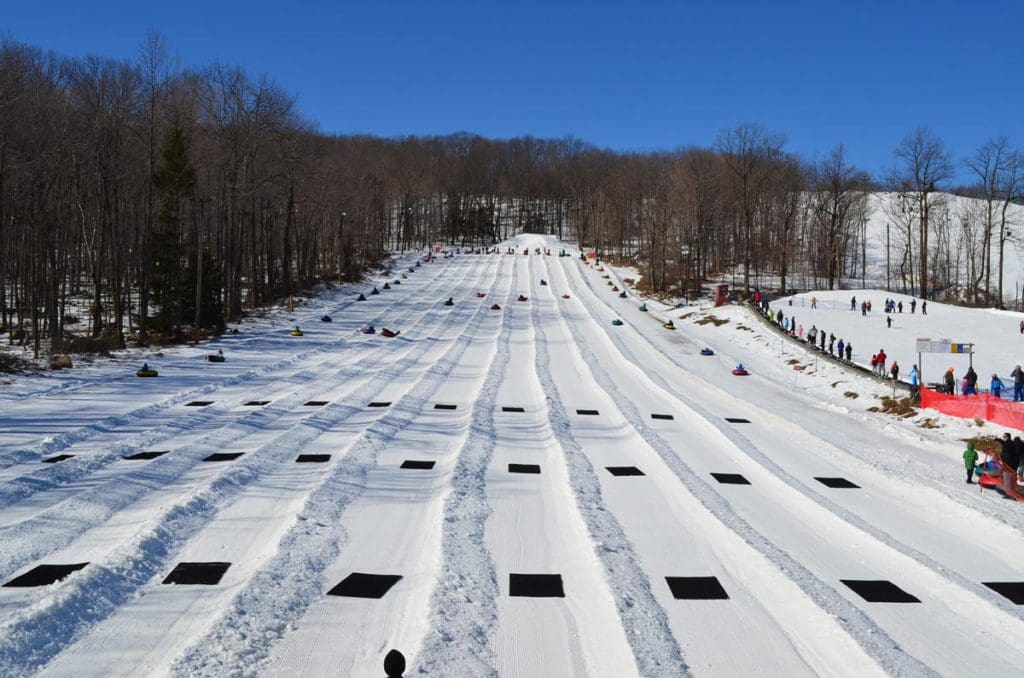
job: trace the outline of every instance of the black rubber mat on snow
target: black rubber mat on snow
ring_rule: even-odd
[[[66,577],[73,572],[85,568],[89,563],[73,564],[44,564],[38,566],[4,584],[3,587],[28,587],[45,586],[56,582]]]
[[[435,465],[435,461],[404,460],[400,467],[400,468],[407,469],[419,469],[423,470],[432,469]]]
[[[167,576],[162,583],[167,584],[190,585],[217,585],[231,564],[227,562],[181,562]]]
[[[304,406],[319,407],[327,405],[329,401],[314,400],[304,402]]]
[[[245,453],[239,452],[235,453],[214,453],[203,459],[204,462],[218,462],[234,460],[242,456]]]
[[[717,578],[712,576],[702,577],[677,577],[667,576],[666,580],[674,598],[679,599],[709,600],[718,599],[729,599],[728,595]]]
[[[540,474],[541,470],[539,465],[529,464],[508,463],[508,471],[511,473]]]
[[[456,410],[458,405],[450,404],[444,404],[438,403],[434,405],[434,410]]]
[[[840,581],[868,602],[911,603],[921,603],[919,599],[903,590],[888,580],[850,580],[844,579]]]
[[[507,406],[503,406],[502,409],[503,412],[507,412],[524,413],[525,411],[524,407]]]
[[[598,416],[600,412],[597,410],[583,409],[577,409],[576,411],[577,415],[581,415]]]
[[[983,582],[984,585],[998,593],[1017,605],[1024,605],[1024,582]]]
[[[213,401],[191,401],[184,406],[191,407],[204,407],[213,404]]]
[[[168,453],[170,451],[144,451],[128,456],[122,458],[126,460],[149,460],[157,458]]]
[[[380,599],[401,579],[402,575],[393,575],[371,574],[354,572],[328,591],[328,595],[359,598]]]
[[[669,414],[662,414],[652,413],[651,418],[655,420],[674,420],[674,416]]]
[[[244,406],[264,406],[272,402],[268,400],[254,400],[252,401],[248,401],[244,403]]]
[[[751,423],[750,420],[744,418],[726,417],[725,420],[730,423]]]
[[[742,474],[720,473],[710,473],[719,483],[726,484],[751,485],[751,484]]]
[[[841,489],[848,488],[859,489],[859,486],[844,478],[840,477],[815,477],[816,480],[830,488]]]
[[[605,467],[613,476],[643,476],[645,475],[639,468],[632,466],[618,466],[614,467]]]
[[[368,404],[368,407],[375,408],[383,408],[391,406],[391,401],[386,402],[380,401],[376,402],[372,402]]]
[[[299,454],[295,461],[301,463],[323,463],[330,460],[331,456],[330,454]]]
[[[63,461],[72,458],[76,455],[66,454],[61,454],[42,460],[42,463],[58,463]]]
[[[510,577],[509,595],[515,597],[565,597],[562,579],[560,574],[518,574],[512,573]]]

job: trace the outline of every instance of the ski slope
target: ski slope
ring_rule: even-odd
[[[664,331],[632,298],[620,299],[601,276],[548,237],[524,234],[508,242],[518,254],[461,254],[416,267],[411,256],[396,266],[391,289],[357,302],[370,284],[335,290],[300,312],[260,320],[217,342],[228,361],[207,364],[204,350],[183,348],[149,360],[161,377],[137,380],[128,365],[100,365],[41,379],[20,379],[0,393],[0,580],[7,583],[41,565],[86,565],[48,585],[0,587],[0,675],[91,676],[167,675],[376,676],[390,647],[406,654],[409,675],[483,676],[772,675],[1013,675],[1024,665],[1024,607],[1010,599],[1024,586],[1024,527],[1018,507],[965,485],[950,441],[922,439],[906,424],[865,425],[866,414],[817,397],[835,371],[867,393],[875,386],[826,365],[797,389],[776,344],[736,328],[746,310],[724,309],[734,323],[721,329],[676,318],[677,332]],[[870,602],[842,581],[888,581],[919,602]],[[216,584],[162,583],[182,563],[221,563]],[[393,339],[358,333],[364,322],[402,331]],[[735,359],[754,360],[753,376],[740,379],[729,373]],[[830,488],[815,478],[847,478],[856,488]],[[709,343],[720,351],[709,359],[697,355]],[[146,451],[164,453],[149,459],[124,459]],[[1005,596],[984,583],[1011,584]],[[288,336],[297,323],[306,336]]]

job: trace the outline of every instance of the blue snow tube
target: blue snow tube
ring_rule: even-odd
[[[712,356],[714,355],[714,351],[709,348],[705,348],[700,351],[700,355],[705,356]]]

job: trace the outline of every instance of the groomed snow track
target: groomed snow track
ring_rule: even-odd
[[[805,398],[755,374],[738,386],[722,358],[701,359],[683,327],[672,333],[609,290],[600,275],[546,236],[521,236],[498,247],[517,254],[461,254],[417,267],[400,284],[357,303],[369,283],[326,295],[323,307],[219,342],[229,360],[216,365],[181,356],[161,362],[159,379],[129,379],[126,368],[96,367],[48,387],[0,394],[0,577],[0,634],[0,675],[103,676],[174,675],[381,676],[383,656],[393,647],[406,654],[409,675],[473,676],[1016,675],[1024,666],[1024,538],[1014,522],[995,522],[945,489],[887,472],[866,449],[912,455],[908,439],[884,428],[844,437],[843,415],[811,407]],[[396,339],[358,333],[364,321],[402,331]],[[306,336],[287,336],[296,323]],[[334,323],[316,321],[327,310]]]

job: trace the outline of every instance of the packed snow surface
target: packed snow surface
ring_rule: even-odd
[[[580,261],[577,252],[545,236],[523,235],[499,246],[500,254],[461,253],[417,266],[414,255],[400,260],[388,277],[323,293],[314,304],[251,322],[212,345],[146,356],[159,378],[135,378],[138,365],[105,363],[43,377],[18,377],[0,390],[0,579],[8,583],[42,565],[83,565],[48,585],[0,587],[0,675],[93,676],[173,675],[378,676],[391,647],[406,655],[408,675],[478,676],[1015,675],[1024,663],[1024,607],[1004,592],[1024,585],[1023,507],[964,482],[960,437],[998,432],[939,416],[936,430],[867,410],[888,389],[782,341],[743,307],[675,309],[611,292],[620,275]],[[880,292],[870,292],[876,311],[865,319],[822,292],[815,312],[793,303],[798,320],[853,337],[857,359],[877,343],[902,362],[916,335],[977,342],[976,366],[1005,374],[1014,360],[1017,317],[934,307],[885,327]],[[182,564],[206,564],[207,583],[163,583]],[[901,601],[883,602],[854,590],[865,582]],[[221,364],[203,360],[219,347],[228,359]],[[752,375],[733,377],[735,362],[745,362]],[[829,487],[818,478],[845,480],[856,487]]]

